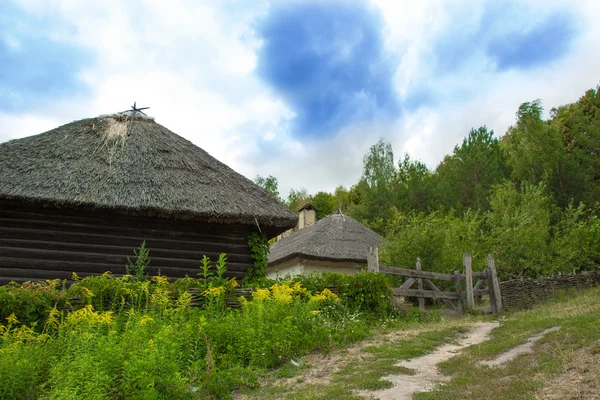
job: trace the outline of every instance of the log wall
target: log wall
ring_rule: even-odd
[[[21,207],[12,205],[0,204],[0,285],[11,281],[42,280],[55,278],[66,279],[74,272],[83,277],[110,271],[115,274],[124,274],[128,256],[134,260],[134,252],[145,240],[151,260],[147,273],[151,275],[161,274],[174,278],[188,276],[195,277],[199,271],[200,261],[205,254],[214,262],[222,251],[228,255],[228,276],[242,278],[254,262],[246,239],[257,227],[238,225],[227,225],[122,216],[105,212],[78,212],[44,208]]]
[[[502,282],[500,282],[500,288],[502,300],[502,304],[505,310],[513,310],[529,308],[534,305],[548,300],[557,294],[558,291],[571,289],[582,290],[600,285],[600,271],[591,271],[582,273],[575,275],[565,275],[556,277],[537,279],[519,279]]]

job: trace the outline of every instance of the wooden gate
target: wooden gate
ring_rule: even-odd
[[[502,308],[500,290],[494,259],[490,254],[487,258],[487,268],[482,272],[473,272],[471,255],[467,252],[463,257],[464,272],[456,271],[452,274],[446,274],[427,271],[423,271],[420,259],[416,260],[416,269],[408,269],[382,266],[378,265],[378,248],[370,248],[368,255],[368,271],[406,277],[406,281],[399,287],[393,289],[394,295],[408,297],[417,297],[421,311],[425,311],[425,298],[440,299],[449,307],[449,314],[460,315],[464,313],[465,308],[483,311],[497,315],[502,314]],[[433,280],[437,280],[454,282],[454,291],[446,291],[440,290]],[[475,299],[489,295],[489,305],[477,306]],[[413,288],[416,282],[417,287]]]

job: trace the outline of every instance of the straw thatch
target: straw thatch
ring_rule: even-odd
[[[256,185],[195,145],[148,118],[123,114],[116,114],[73,122],[41,134],[0,144],[0,200],[24,202],[61,207],[110,210],[129,215],[153,216],[223,223],[252,224],[281,231],[296,225],[297,217]]]
[[[384,239],[379,235],[352,218],[338,212],[318,221],[313,225],[299,230],[287,237],[271,245],[269,260],[269,267],[278,265],[286,261],[296,258],[302,258],[316,260],[353,262],[366,264],[368,247],[381,245]]]

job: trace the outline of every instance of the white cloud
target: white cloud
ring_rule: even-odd
[[[17,114],[0,113],[0,141],[38,133],[73,120],[126,109],[132,102],[151,107],[150,112],[158,122],[190,140],[247,177],[272,174],[279,178],[281,194],[286,196],[290,188],[307,187],[309,191],[332,190],[339,184],[352,185],[361,174],[363,154],[381,137],[392,142],[397,159],[405,152],[433,167],[474,127],[486,125],[500,136],[513,121],[518,104],[541,97],[547,108],[574,101],[587,89],[599,83],[600,57],[594,46],[600,39],[600,28],[593,20],[600,12],[599,3],[593,0],[576,3],[587,20],[581,21],[586,30],[575,42],[568,57],[533,72],[492,72],[487,68],[476,68],[473,73],[446,78],[435,76],[429,63],[433,38],[448,26],[461,25],[447,11],[448,7],[471,7],[464,12],[478,12],[472,1],[453,2],[439,1],[423,2],[388,0],[371,0],[382,10],[386,24],[386,48],[401,55],[395,78],[396,88],[402,97],[425,85],[435,88],[441,101],[403,115],[396,120],[352,126],[328,138],[314,139],[293,137],[287,128],[295,113],[255,76],[256,54],[261,42],[254,32],[255,21],[269,8],[266,2],[249,2],[244,5],[231,1],[216,3],[178,0],[167,3],[162,1],[137,1],[21,0],[21,4],[33,13],[53,15],[63,23],[74,27],[57,33],[63,39],[91,49],[95,61],[80,75],[91,91],[75,99],[58,99],[37,110],[25,110]]]

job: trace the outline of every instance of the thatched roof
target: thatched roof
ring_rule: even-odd
[[[368,248],[372,246],[379,246],[384,239],[379,235],[351,217],[344,215],[340,211],[318,221],[314,225],[301,229],[271,245],[269,260],[269,267],[278,265],[284,262],[298,257],[308,259],[330,261],[342,261],[362,263],[366,264]]]
[[[198,220],[219,223],[260,224],[261,228],[279,232],[296,225],[297,217],[250,180],[237,173],[198,147],[147,117],[133,117],[125,114],[115,114],[72,122],[41,134],[0,144],[0,200],[26,202],[70,208],[104,209],[127,214]]]

